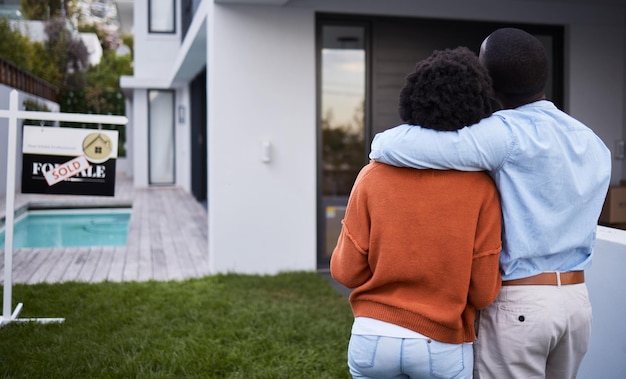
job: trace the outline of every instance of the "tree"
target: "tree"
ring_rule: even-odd
[[[31,45],[32,51],[33,62],[31,64],[33,74],[50,83],[58,87],[59,87],[59,84],[55,82],[58,77],[58,69],[54,64],[53,60],[47,59],[48,53],[45,47],[42,43],[36,42]]]
[[[344,124],[335,123],[332,109],[327,110],[322,120],[322,130],[323,190],[323,195],[328,196],[348,196],[355,179],[365,162],[364,143],[364,101],[360,106],[354,110],[352,120]]]
[[[52,18],[72,14],[76,6],[76,0],[20,0],[20,10],[26,19],[33,20],[48,20]]]
[[[99,65],[89,66],[89,54],[86,47],[69,22],[72,17],[73,8],[76,4],[75,0],[64,1],[60,0],[21,0],[21,7],[30,11],[22,12],[31,19],[50,19],[45,24],[47,39],[44,43],[34,43],[14,29],[6,19],[0,19],[0,56],[24,70],[33,74],[59,88],[58,101],[62,112],[73,113],[89,113],[119,115],[125,115],[125,98],[119,86],[120,75],[132,75],[132,36],[118,36],[116,32],[101,25],[81,25],[83,31],[96,32],[103,48],[103,56]],[[124,156],[125,126],[102,125],[103,128],[118,130],[120,136],[118,156]],[[115,49],[122,44],[131,47],[131,55],[116,56]],[[67,17],[62,17],[62,12],[51,12],[52,19],[43,14],[49,9],[59,9],[65,2]],[[62,126],[81,127],[94,127],[90,125],[63,122]]]
[[[47,39],[44,45],[51,61],[57,69],[59,75],[57,83],[63,88],[72,89],[79,89],[86,85],[84,73],[88,66],[89,54],[86,47],[80,38],[72,33],[68,25],[67,19],[57,17],[46,23],[45,30],[47,35]]]
[[[33,42],[27,37],[23,35],[12,27],[10,21],[4,18],[0,18],[0,35],[4,36],[0,40],[0,57],[10,62],[21,69],[34,75],[52,84],[56,84],[54,83],[57,76],[57,69],[49,59],[44,47],[41,43]]]
[[[99,114],[120,115],[125,115],[125,97],[119,87],[120,75],[132,75],[133,71],[132,64],[132,36],[119,36],[101,25],[95,24],[82,24],[79,31],[96,33],[103,49],[103,55],[101,61],[96,66],[90,66],[85,73],[86,85],[80,89],[63,91],[60,95],[62,99],[61,107],[67,112],[82,112]],[[125,145],[126,135],[124,125],[102,125],[103,128],[119,130],[118,156],[125,156]],[[116,55],[116,49],[122,44],[131,47],[131,55]]]
[[[32,71],[32,60],[29,53],[31,50],[31,43],[29,39],[21,34],[20,32],[13,29],[10,24],[8,19],[4,18],[0,18],[0,35],[3,35],[0,39],[0,57],[23,68],[27,71]]]

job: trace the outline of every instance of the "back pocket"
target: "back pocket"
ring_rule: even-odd
[[[443,343],[432,340],[432,342],[428,344],[430,356],[431,374],[437,378],[445,378],[447,379],[456,377],[465,368],[463,344],[451,344]]]
[[[364,368],[369,368],[373,367],[377,348],[380,337],[379,336],[365,335],[352,335],[350,339],[348,350],[349,354],[348,355],[349,361],[357,367]]]

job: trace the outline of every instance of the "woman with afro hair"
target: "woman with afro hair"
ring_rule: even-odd
[[[338,242],[331,258],[331,273],[334,279],[352,290],[349,300],[355,317],[348,349],[348,365],[353,378],[472,378],[475,311],[489,305],[497,296],[501,282],[497,261],[501,250],[501,213],[498,193],[490,177],[482,172],[419,170],[394,167],[372,161],[360,171],[352,189]],[[491,80],[475,54],[465,47],[434,52],[426,59],[417,63],[414,71],[407,76],[405,85],[400,92],[399,113],[405,123],[431,129],[435,139],[438,133],[448,134],[491,115]]]

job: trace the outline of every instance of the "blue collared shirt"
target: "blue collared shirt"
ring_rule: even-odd
[[[371,159],[396,166],[473,171],[488,170],[500,191],[503,216],[503,249],[500,260],[503,280],[523,278],[547,271],[561,271],[584,270],[591,265],[597,222],[609,186],[611,171],[611,158],[609,149],[592,130],[557,108],[549,101],[543,100],[514,109],[500,111],[474,125],[454,132],[433,130],[404,124],[377,134],[372,142]]]

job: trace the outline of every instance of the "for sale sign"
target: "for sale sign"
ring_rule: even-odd
[[[117,157],[118,132],[113,130],[103,130],[32,126],[24,126],[22,152],[23,156],[22,177],[22,193],[66,194],[81,195],[113,196],[115,185],[115,165]]]

